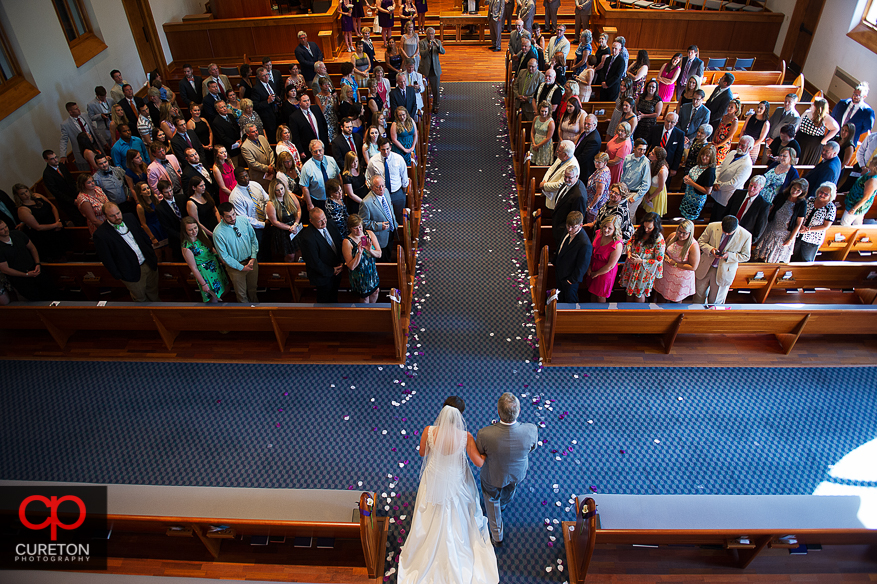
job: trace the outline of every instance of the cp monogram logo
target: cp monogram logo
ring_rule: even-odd
[[[32,530],[40,530],[50,526],[51,528],[51,541],[56,541],[57,537],[57,528],[68,530],[74,529],[78,527],[83,523],[86,516],[86,509],[82,500],[78,497],[70,495],[59,498],[53,496],[49,498],[39,495],[33,495],[23,500],[19,508],[19,517],[23,525]],[[51,512],[50,517],[40,524],[34,524],[29,521],[26,516],[26,510],[28,505],[34,501],[42,502]],[[71,501],[77,505],[79,509],[79,516],[76,522],[69,524],[65,524],[60,521],[57,515],[57,508],[65,501]]]

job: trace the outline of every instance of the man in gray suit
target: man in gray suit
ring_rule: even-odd
[[[506,392],[498,399],[498,413],[501,421],[497,424],[483,428],[477,434],[476,447],[486,460],[480,471],[481,486],[493,544],[498,547],[503,544],[503,525],[501,513],[513,498],[517,484],[525,478],[528,467],[528,455],[537,447],[538,431],[534,424],[524,424],[517,421],[520,410],[520,402],[514,394]]]
[[[87,113],[90,120],[92,122],[98,144],[108,152],[112,141],[110,132],[111,110],[115,102],[112,98],[108,98],[106,89],[102,86],[97,86],[95,89],[96,98],[87,104]]]
[[[420,57],[420,66],[419,71],[429,84],[432,94],[432,113],[437,113],[440,94],[439,93],[441,71],[441,67],[439,55],[446,53],[440,40],[436,38],[434,28],[430,27],[426,29],[426,38],[420,41],[419,47]]]
[[[358,213],[363,221],[364,228],[373,231],[382,250],[381,261],[386,262],[395,262],[395,254],[392,254],[394,238],[397,227],[389,194],[385,188],[384,178],[379,175],[372,175],[370,182],[371,192],[363,199]]]
[[[73,155],[79,170],[87,171],[90,170],[89,164],[81,153],[77,137],[81,132],[85,132],[93,142],[96,142],[93,128],[88,120],[81,113],[79,106],[74,102],[68,102],[65,107],[69,116],[61,125],[61,139],[59,153],[63,155],[60,159],[60,164],[67,164],[67,159],[66,154],[68,150],[68,144],[72,149]]]

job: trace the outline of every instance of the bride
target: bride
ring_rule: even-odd
[[[463,402],[458,398],[446,401],[456,405],[445,405],[438,416],[434,425],[426,427],[421,437],[419,453],[425,457],[422,467],[419,487],[410,532],[401,552],[398,574],[398,584],[433,583],[469,584],[474,583],[496,584],[499,580],[496,558],[490,539],[488,524],[479,503],[474,479],[466,458],[466,454],[480,468],[486,459],[477,451],[474,438],[468,433],[462,416]]]

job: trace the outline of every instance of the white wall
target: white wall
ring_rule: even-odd
[[[776,13],[780,13],[784,14],[784,18],[774,49],[774,55],[780,55],[796,2],[796,0],[767,0],[766,5],[769,10]]]
[[[67,101],[77,101],[85,114],[85,105],[94,98],[94,87],[101,84],[108,89],[114,84],[108,73],[117,68],[135,88],[144,84],[146,80],[122,5],[118,0],[84,0],[95,32],[109,47],[80,67],[76,67],[51,0],[0,0],[3,26],[13,45],[23,74],[42,93],[0,122],[0,170],[0,189],[10,192],[11,185],[18,182],[32,184],[40,178],[45,164],[40,155],[45,148],[58,151],[60,144],[60,124],[67,116],[64,105]]]
[[[161,42],[162,49],[165,57],[165,64],[169,64],[173,61],[170,49],[163,31],[163,24],[172,21],[181,21],[182,17],[191,14],[199,14],[203,13],[206,0],[152,0],[150,2],[155,23]]]

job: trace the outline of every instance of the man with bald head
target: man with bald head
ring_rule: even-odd
[[[381,262],[395,262],[394,245],[395,234],[398,225],[393,212],[392,204],[383,176],[374,173],[369,180],[370,192],[363,200],[360,206],[359,214],[363,221],[364,228],[373,231],[382,250]]]
[[[594,158],[600,152],[602,144],[602,140],[597,128],[598,120],[595,115],[590,114],[586,116],[584,124],[584,132],[576,147],[574,155],[581,169],[581,176],[586,182],[595,171],[595,163]]]
[[[538,60],[532,57],[528,62],[527,67],[527,71],[520,74],[516,80],[513,89],[515,109],[520,108],[523,121],[532,121],[535,116],[535,109],[532,100],[540,86],[545,80],[544,74],[538,70]]]
[[[532,104],[534,112],[538,109],[538,105],[544,101],[548,101],[551,105],[552,116],[560,104],[563,94],[563,88],[556,83],[556,73],[554,69],[550,68],[543,73],[545,78],[536,91]]]
[[[557,147],[555,161],[545,174],[539,186],[543,194],[546,198],[546,206],[550,209],[554,209],[558,194],[561,188],[565,183],[564,177],[566,169],[571,166],[579,170],[579,164],[577,160],[574,156],[575,146],[573,142],[568,140],[562,140]]]
[[[679,116],[676,112],[670,112],[665,117],[664,122],[661,126],[655,125],[648,136],[648,153],[655,147],[660,147],[664,148],[667,154],[666,158],[670,172],[670,177],[675,175],[681,163],[684,149],[684,142],[685,136],[682,131],[677,128]]]
[[[328,222],[324,211],[317,207],[313,207],[309,213],[309,224],[297,237],[306,267],[309,282],[316,288],[317,303],[337,303],[342,269],[344,264],[341,253],[342,245],[342,238],[333,222]]]
[[[98,257],[113,277],[121,281],[128,289],[134,302],[159,302],[158,285],[157,258],[149,238],[144,231],[138,218],[132,214],[123,214],[116,204],[107,202],[103,206],[103,213],[106,220],[94,231],[93,240]]]

